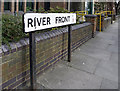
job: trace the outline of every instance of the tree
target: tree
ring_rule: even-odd
[[[118,11],[120,7],[119,8],[120,2],[120,0],[117,4],[117,2],[113,3],[115,4],[116,15],[118,15],[119,11]]]
[[[106,7],[107,3],[105,2],[95,2],[95,6],[94,7],[95,11],[102,11],[106,10]]]

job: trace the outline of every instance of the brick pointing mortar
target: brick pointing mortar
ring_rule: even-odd
[[[10,50],[7,45],[2,45],[2,52],[0,52],[2,56],[2,82],[0,86],[2,86],[2,89],[6,89],[4,88],[10,89],[17,88],[21,87],[25,85],[29,82],[30,71],[29,60],[29,39],[27,38],[23,39],[22,38],[19,42],[15,43],[10,43]],[[40,75],[55,64],[64,58],[65,58],[68,52],[67,50],[68,46],[68,28],[67,27],[57,30],[50,31],[45,33],[38,34],[37,33],[35,38],[36,40],[36,66],[37,70],[36,71],[38,76]],[[93,25],[90,23],[85,23],[81,24],[72,26],[72,51],[73,51],[79,47],[81,45],[87,41],[92,37],[92,33]]]

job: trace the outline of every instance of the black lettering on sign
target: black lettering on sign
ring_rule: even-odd
[[[35,17],[36,18],[31,19],[33,18],[28,18],[28,28],[31,27],[35,27],[36,30],[37,26],[47,25],[51,24],[50,19],[51,21],[50,17],[43,17],[39,18]]]
[[[70,16],[66,16],[68,17],[57,17],[55,18],[55,22],[56,24],[59,23],[69,22],[70,20]]]
[[[38,26],[40,26],[41,22],[41,18],[39,19],[38,17],[37,20]]]
[[[62,18],[60,16],[59,19],[58,23],[61,23]]]
[[[55,22],[57,25],[58,18],[57,16],[55,19],[56,22]]]
[[[68,20],[67,19],[66,17],[62,17],[62,23],[63,23]]]
[[[46,21],[45,23],[46,17],[43,17],[43,25],[46,25]]]
[[[49,22],[50,25],[51,24],[50,21],[50,17],[47,17],[47,26]]]
[[[28,28],[31,24],[31,27],[33,27],[33,23],[32,25],[33,21],[32,18],[28,18]]]
[[[36,16],[34,19],[34,26],[36,30]]]
[[[67,17],[69,23],[70,20],[70,16]]]

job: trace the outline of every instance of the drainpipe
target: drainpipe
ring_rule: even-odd
[[[93,5],[92,10],[92,14],[94,14],[94,2],[95,4],[94,0],[93,1]]]
[[[0,10],[1,8],[0,12],[4,12],[4,0],[1,0],[0,3]]]
[[[70,13],[70,0],[68,0],[68,10]]]
[[[14,13],[14,0],[12,0],[11,5],[11,12]]]

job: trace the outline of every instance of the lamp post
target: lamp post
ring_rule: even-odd
[[[118,2],[120,1],[116,0],[115,4],[116,16],[118,13],[118,9],[119,3]]]

